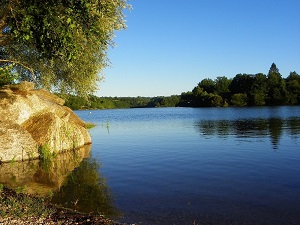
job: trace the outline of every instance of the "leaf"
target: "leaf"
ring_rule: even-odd
[[[30,36],[29,35],[25,35],[24,38],[25,40],[29,40],[30,38]]]

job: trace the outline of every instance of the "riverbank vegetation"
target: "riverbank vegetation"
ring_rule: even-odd
[[[199,82],[197,86],[190,91],[185,92],[180,95],[151,97],[99,97],[91,95],[87,98],[71,95],[59,95],[66,100],[66,105],[73,109],[106,109],[127,108],[166,107],[215,107],[238,106],[262,106],[285,105],[300,105],[300,75],[295,72],[291,72],[287,78],[283,78],[278,69],[275,63],[273,63],[267,75],[262,73],[252,74],[237,74],[234,78],[218,77],[214,80],[207,78]]]

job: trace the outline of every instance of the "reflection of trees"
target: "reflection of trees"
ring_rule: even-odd
[[[80,212],[97,214],[99,213],[108,216],[114,216],[118,215],[118,211],[114,208],[112,200],[112,196],[109,188],[106,184],[105,180],[99,173],[99,164],[94,160],[88,159],[83,160],[78,168],[75,169],[67,178],[64,184],[58,192],[56,192],[52,198],[52,202],[61,205],[65,207],[74,209]]]
[[[296,136],[300,134],[300,118],[291,118],[283,120],[284,119],[276,118],[264,119],[258,118],[260,119],[242,120],[203,120],[198,122],[197,125],[198,131],[205,136],[208,137],[215,135],[225,138],[231,136],[235,136],[238,138],[251,138],[270,137],[274,149],[276,149],[278,145],[284,128],[291,136]]]
[[[237,120],[232,122],[233,134],[237,135],[237,137],[252,138],[254,138],[268,135],[268,120],[258,119],[256,120]]]
[[[284,121],[278,118],[272,118],[268,120],[269,124],[269,136],[271,137],[271,141],[273,145],[273,148],[276,149],[279,143],[280,138],[282,133],[282,129]]]
[[[290,132],[291,136],[296,136],[300,134],[300,119],[298,118],[291,118],[287,120],[287,126],[290,127]]]
[[[214,122],[216,121],[201,121],[201,123],[199,125],[200,128],[201,126],[200,130],[201,128],[201,132],[199,133],[201,133],[208,136],[214,135],[214,134],[216,130],[216,126]]]
[[[229,132],[230,134],[230,126],[229,121],[224,120],[220,120],[217,127],[217,134],[222,137],[226,137],[228,134]]]

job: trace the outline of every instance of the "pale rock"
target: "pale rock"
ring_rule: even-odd
[[[87,144],[91,143],[91,136],[85,128],[85,124],[70,108],[63,106],[64,100],[49,92],[43,89],[34,90],[34,84],[27,82],[23,82],[16,85],[6,85],[0,89],[0,162],[4,162],[12,160],[24,160],[38,157],[38,147],[45,147],[52,152],[59,152],[77,148]]]
[[[38,146],[36,142],[28,131],[24,130],[21,126],[17,124],[0,121],[0,161],[17,161],[31,159],[39,157],[38,150]]]

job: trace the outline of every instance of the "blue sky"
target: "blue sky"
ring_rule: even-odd
[[[111,67],[104,69],[105,81],[99,84],[98,96],[168,96],[192,90],[202,79],[208,78],[214,79],[219,76],[233,77],[239,73],[255,74],[261,72],[267,74],[272,62],[276,64],[284,78],[288,76],[291,71],[295,71],[300,75],[300,0],[294,0],[185,0],[131,0],[130,4],[134,7],[130,12],[125,11],[128,29],[116,32],[115,42],[117,46],[111,49],[108,56],[111,62]]]

